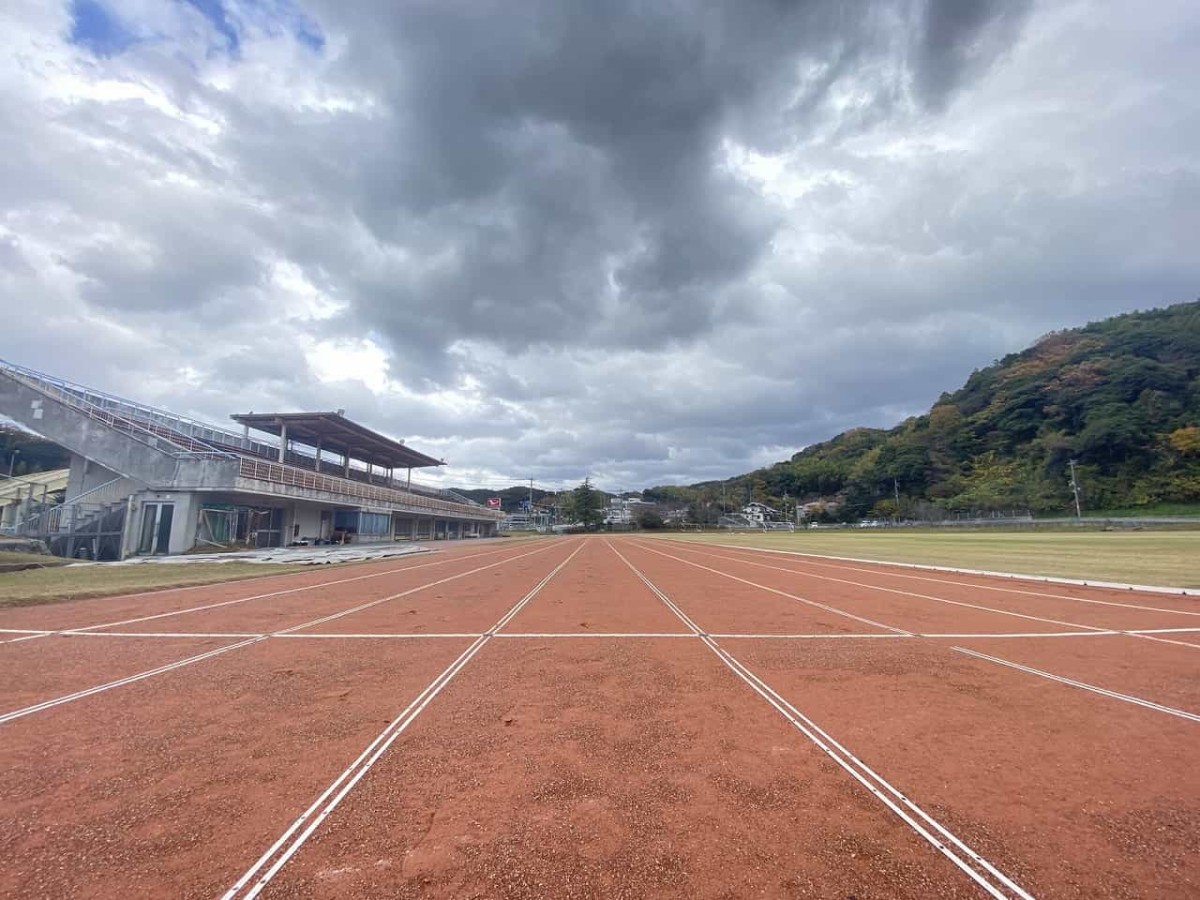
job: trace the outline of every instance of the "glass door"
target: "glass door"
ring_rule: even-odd
[[[173,519],[174,503],[148,503],[143,506],[143,514],[139,537],[138,555],[166,555],[169,550],[170,536]]]

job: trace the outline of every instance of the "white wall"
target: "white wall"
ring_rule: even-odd
[[[296,503],[291,511],[291,515],[284,538],[285,546],[295,540],[300,539],[314,540],[320,538],[321,510],[330,508],[317,505]],[[295,533],[295,525],[299,525],[298,537]]]

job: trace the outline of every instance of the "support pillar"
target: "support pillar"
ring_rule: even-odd
[[[319,474],[321,470],[321,455],[322,451],[321,446],[321,439],[318,437],[316,444],[316,452],[315,471]]]
[[[285,463],[286,457],[286,452],[288,443],[287,430],[287,425],[283,424],[281,427],[281,437],[278,462],[282,464]]]

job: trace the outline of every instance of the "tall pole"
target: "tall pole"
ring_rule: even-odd
[[[16,456],[20,453],[20,449],[13,449],[10,454],[10,461],[8,473],[9,478],[11,478],[13,474],[15,460]]]
[[[530,480],[528,510],[529,520],[532,524],[534,521],[533,494],[533,479],[531,476]]]
[[[899,523],[900,519],[900,502],[898,490],[898,480],[894,477],[893,481],[894,485],[894,492],[896,508],[896,522]]]
[[[1074,459],[1069,460],[1070,478],[1070,484],[1073,494],[1075,507],[1077,518],[1081,518],[1081,509],[1079,493],[1079,486],[1076,474],[1076,465],[1077,461]]]

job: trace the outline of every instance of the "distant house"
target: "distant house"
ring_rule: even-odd
[[[751,502],[742,508],[742,515],[751,522],[757,525],[763,525],[767,523],[777,521],[780,516],[779,511],[772,507],[766,504],[758,502]]]
[[[610,499],[608,508],[605,512],[605,523],[614,527],[630,527],[636,520],[638,510],[643,507],[654,505],[642,499],[640,495],[632,495],[627,497],[614,497]]]

